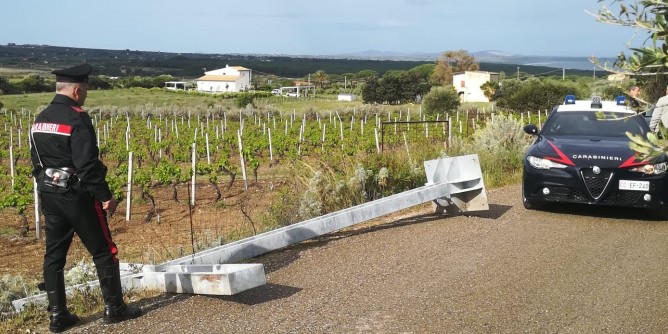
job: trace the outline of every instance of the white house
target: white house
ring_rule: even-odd
[[[341,93],[339,94],[338,95],[338,101],[355,101],[357,98],[355,94],[347,93]]]
[[[205,75],[195,80],[197,85],[197,90],[201,92],[223,93],[226,92],[238,92],[250,89],[251,87],[251,80],[252,70],[238,66],[232,66],[226,65],[225,68],[209,71],[205,71]]]
[[[480,87],[487,82],[499,82],[499,75],[498,73],[482,71],[464,71],[464,72],[453,73],[453,86],[459,95],[462,102],[489,102],[489,99],[484,95],[483,91]]]

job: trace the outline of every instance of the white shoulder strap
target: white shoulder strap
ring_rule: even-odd
[[[31,143],[35,150],[39,163],[42,168],[44,167],[40,156],[37,148],[36,145],[34,138],[32,129],[31,128],[30,135]]]

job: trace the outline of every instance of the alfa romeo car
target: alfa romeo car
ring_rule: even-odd
[[[668,202],[667,160],[665,154],[653,161],[638,160],[629,146],[629,140],[626,133],[645,136],[649,129],[647,122],[632,110],[625,106],[624,97],[619,97],[614,101],[602,101],[598,96],[588,100],[576,100],[574,96],[567,96],[563,103],[554,108],[540,130],[534,125],[528,125],[523,129],[527,133],[537,137],[526,153],[523,162],[523,175],[522,186],[524,207],[528,209],[540,209],[551,203],[577,203],[626,207],[638,207],[651,209],[664,216]]]

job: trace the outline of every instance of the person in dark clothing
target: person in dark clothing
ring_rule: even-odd
[[[637,112],[641,110],[641,104],[639,100],[640,91],[640,87],[636,85],[630,87],[628,94],[628,103],[629,107],[630,107]]]
[[[49,329],[53,332],[61,332],[77,323],[79,318],[68,311],[67,306],[63,271],[73,235],[77,234],[88,251],[92,255],[105,304],[104,321],[108,324],[137,317],[142,314],[141,309],[126,304],[123,299],[116,245],[112,241],[106,214],[113,214],[118,204],[105,180],[107,168],[100,160],[95,131],[90,117],[82,108],[87,96],[88,78],[93,68],[88,64],[82,64],[70,68],[53,71],[56,76],[56,95],[49,106],[36,116],[31,132],[31,155],[33,175],[37,180],[42,213],[46,221],[46,248],[43,267],[44,287],[47,293],[50,316]]]

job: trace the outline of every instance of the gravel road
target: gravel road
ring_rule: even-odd
[[[413,211],[408,217],[383,224],[342,231],[251,260],[265,264],[268,284],[234,296],[216,297],[208,296],[166,295],[140,302],[147,313],[141,318],[115,325],[102,325],[99,315],[67,332],[76,333],[437,333],[666,333],[668,329],[668,222],[656,220],[639,210],[563,206],[546,211],[525,211],[520,201],[520,186],[516,185],[488,191],[490,210],[473,215],[441,216],[432,214],[428,204]]]

